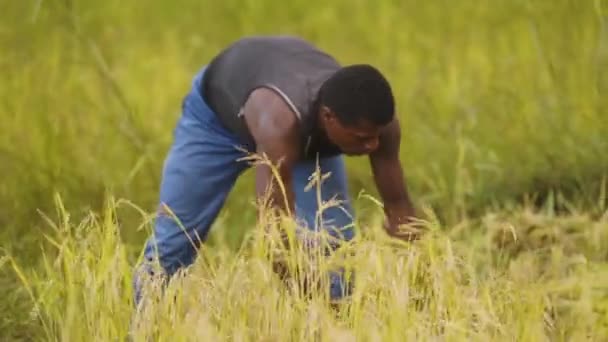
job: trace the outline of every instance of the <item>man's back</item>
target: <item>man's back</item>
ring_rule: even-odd
[[[340,65],[335,59],[305,40],[290,36],[256,36],[241,39],[230,45],[213,59],[208,66],[204,85],[207,102],[228,129],[245,139],[251,139],[250,134],[242,118],[242,108],[251,92],[258,87],[272,88],[289,106],[303,125],[303,134],[307,134],[314,124],[310,119],[317,93],[323,82],[339,69]]]

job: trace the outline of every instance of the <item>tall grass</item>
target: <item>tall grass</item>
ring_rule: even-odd
[[[410,244],[389,239],[376,225],[362,228],[359,236],[330,257],[314,258],[314,251],[295,243],[284,257],[293,276],[284,282],[271,269],[282,249],[277,229],[253,229],[237,253],[224,244],[202,249],[195,264],[176,276],[164,287],[151,280],[144,290],[144,299],[137,311],[132,301],[132,266],[121,238],[116,212],[122,201],[109,201],[101,215],[91,214],[82,222],[73,222],[67,212],[61,211],[61,220],[54,224],[53,233],[45,236],[54,248],[46,251],[42,269],[27,271],[12,263],[35,304],[30,316],[42,327],[39,337],[45,340],[75,341],[88,340],[147,340],[198,341],[202,340],[279,341],[301,340],[336,341],[470,340],[487,341],[523,340],[528,341],[605,340],[608,336],[608,302],[605,295],[608,270],[605,262],[608,243],[608,215],[598,220],[576,211],[564,217],[523,207],[514,213],[492,214],[475,223],[469,222],[453,227],[441,227],[437,221],[427,223],[428,233],[418,242]],[[328,301],[326,286],[302,288],[315,273],[322,285],[326,271],[341,267],[352,273],[354,282],[352,296],[334,305]]]
[[[98,278],[95,289],[115,292],[105,295],[120,312],[99,320],[126,318],[128,272],[146,235],[139,210],[123,206],[108,210],[108,198],[124,198],[146,212],[156,206],[160,170],[184,96],[194,73],[225,45],[244,35],[273,33],[297,34],[316,43],[345,63],[370,62],[383,70],[393,85],[403,129],[402,160],[414,201],[420,208],[429,207],[436,218],[437,237],[394,254],[373,238],[359,242],[388,266],[405,259],[438,257],[437,272],[449,273],[440,256],[449,240],[457,259],[479,271],[477,282],[455,282],[449,291],[468,293],[492,286],[504,287],[505,301],[518,299],[519,293],[540,285],[539,295],[550,296],[549,303],[568,312],[551,333],[583,334],[588,325],[582,318],[601,316],[595,291],[579,285],[593,274],[603,277],[602,239],[587,235],[605,222],[608,160],[608,99],[608,51],[607,4],[605,0],[535,2],[504,0],[482,3],[463,0],[447,2],[337,0],[330,3],[299,0],[278,4],[274,1],[150,1],[146,2],[25,0],[1,2],[0,31],[0,222],[1,255],[11,256],[0,261],[0,337],[26,339],[40,327],[35,311],[31,316],[28,290],[9,265],[15,262],[47,308],[47,335],[57,336],[77,314],[50,310],[47,304],[62,298],[59,294],[72,293],[71,302],[54,310],[77,310],[85,288],[73,284],[104,271],[92,264],[76,271],[74,261],[95,257],[120,264],[112,279]],[[251,176],[247,173],[238,182],[211,234],[212,255],[242,272],[262,257],[232,255],[256,228]],[[562,274],[547,276],[531,272],[535,286],[519,282],[526,272],[507,273],[503,266],[483,263],[499,255],[510,264],[537,267],[546,261],[525,248],[556,252],[566,250],[593,256],[593,262],[577,266],[576,277],[566,266],[551,264],[548,268]],[[383,327],[386,322],[368,319],[376,309],[380,318],[394,310],[400,319],[421,319],[421,328],[437,337],[442,331],[429,325],[451,320],[431,321],[425,308],[407,315],[389,302],[386,309],[369,307],[350,311],[344,333],[361,336],[366,323],[380,335],[393,330]],[[361,227],[375,227],[378,211],[371,201],[359,200],[358,193],[376,194],[365,159],[348,159],[349,178]],[[536,242],[528,246],[525,237],[504,246],[512,255],[479,242],[490,237],[489,227],[507,227],[523,224]],[[496,335],[511,336],[502,331],[514,321],[527,331],[545,331],[552,319],[534,320],[544,328],[530,329],[521,312],[510,306],[494,316],[503,327]],[[444,326],[442,332],[463,328],[471,336],[487,337],[492,333],[466,317],[477,307],[482,315],[487,314],[485,303],[463,308],[461,323]],[[281,296],[277,305],[296,317],[308,314]],[[403,287],[383,288],[383,301],[415,283],[403,282]],[[225,337],[231,328],[211,320],[211,331]],[[112,259],[96,246],[104,242],[121,252]],[[53,269],[55,260],[76,278],[65,280]],[[187,281],[193,286],[207,274],[202,270]],[[387,284],[404,278],[406,273],[387,275]],[[254,330],[271,338],[272,325]],[[90,213],[104,213],[105,222],[92,221]],[[261,271],[255,269],[243,279],[256,279]],[[561,238],[573,229],[577,238]],[[124,334],[125,322],[113,330]],[[305,328],[285,329],[296,335]],[[85,253],[83,242],[88,240],[91,250]],[[56,205],[55,194],[63,200],[61,206]],[[56,223],[57,230],[51,230],[48,220]],[[359,266],[358,273],[374,272]],[[324,319],[331,311],[318,310]],[[189,316],[206,321],[197,312]]]

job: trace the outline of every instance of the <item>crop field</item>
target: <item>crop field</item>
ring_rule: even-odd
[[[0,0],[0,340],[86,341],[607,341],[608,329],[608,0],[389,1],[343,0],[331,1],[171,1]],[[368,63],[378,67],[391,82],[402,127],[401,159],[408,188],[426,229],[421,239],[408,243],[391,239],[382,228],[382,205],[366,157],[347,158],[348,181],[356,214],[357,237],[328,258],[301,248],[297,241],[286,251],[277,242],[278,229],[264,230],[255,205],[255,171],[249,170],[238,180],[195,263],[159,291],[152,292],[140,310],[134,310],[132,280],[145,240],[151,232],[162,168],[182,105],[195,73],[226,45],[246,35],[287,34],[304,37],[334,56],[343,64]],[[352,296],[336,304],[328,300],[325,274],[337,267],[352,275]],[[283,282],[271,268],[275,257],[283,258],[292,276]]]

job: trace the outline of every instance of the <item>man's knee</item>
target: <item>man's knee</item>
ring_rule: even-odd
[[[354,274],[351,272],[347,272],[343,269],[338,270],[329,272],[329,292],[330,300],[335,301],[343,300],[351,296],[353,291],[354,281]]]
[[[145,245],[144,256],[149,263],[156,262],[167,275],[171,275],[176,272],[179,268],[188,266],[194,262],[197,250],[202,242],[202,238],[197,233],[196,229],[184,229],[178,224],[174,218],[163,215],[158,215],[155,221],[154,235],[150,236]]]
[[[340,202],[336,203],[332,206],[322,209],[322,212],[317,214],[321,219],[320,225],[322,229],[328,232],[333,237],[340,240],[344,240],[348,241],[352,239],[354,234],[354,223],[355,221],[353,209],[349,199],[345,199]]]

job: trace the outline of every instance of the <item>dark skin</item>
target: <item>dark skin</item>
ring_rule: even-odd
[[[410,224],[415,217],[415,211],[410,200],[402,169],[399,155],[401,136],[401,131],[397,117],[386,126],[377,126],[364,120],[352,126],[342,125],[335,113],[325,106],[321,106],[318,114],[319,126],[329,141],[338,146],[347,155],[368,155],[376,186],[384,204],[385,219],[385,230],[391,236],[409,241],[417,238],[417,234],[399,232],[400,224]],[[256,168],[256,194],[258,198],[266,198],[272,207],[289,215],[294,213],[294,195],[292,187],[292,169],[301,156],[300,126],[296,115],[277,93],[267,88],[259,88],[252,92],[244,108],[244,117],[257,147],[257,153],[265,155],[277,167],[278,175],[284,185],[284,194],[268,164],[259,164]]]

